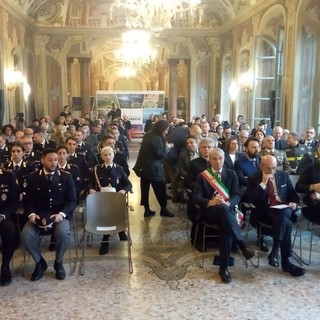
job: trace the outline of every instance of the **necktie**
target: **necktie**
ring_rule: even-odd
[[[15,165],[14,170],[14,171],[16,174],[19,170],[19,165]]]
[[[272,181],[270,180],[272,179],[269,179],[267,185],[267,192],[268,196],[269,206],[273,206],[279,204],[279,203],[276,198],[275,192]]]
[[[51,174],[46,174],[46,177],[47,181],[51,182],[52,180],[53,175]]]
[[[249,161],[251,161],[255,169],[257,169],[257,166],[256,159],[252,159]]]

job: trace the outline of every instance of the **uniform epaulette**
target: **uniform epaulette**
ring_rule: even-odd
[[[70,171],[69,173],[66,169],[60,168],[60,171],[69,175],[70,175]]]

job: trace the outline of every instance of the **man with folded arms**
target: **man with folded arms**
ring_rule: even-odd
[[[41,161],[44,168],[29,175],[27,180],[25,212],[29,220],[25,225],[21,234],[21,240],[25,248],[31,255],[36,263],[36,266],[30,281],[36,281],[42,278],[44,272],[47,268],[47,264],[40,252],[38,237],[41,229],[45,231],[53,227],[56,242],[56,256],[54,264],[54,268],[56,272],[55,277],[59,280],[65,279],[65,271],[62,262],[63,256],[69,245],[70,229],[69,218],[70,220],[73,211],[77,205],[77,199],[75,186],[71,174],[64,170],[57,168],[58,164],[58,157],[56,151],[52,149],[45,149],[42,153]]]
[[[266,155],[262,157],[261,167],[261,171],[249,176],[247,188],[245,196],[254,204],[256,208],[260,209],[255,211],[259,216],[256,218],[260,221],[272,225],[273,245],[272,250],[268,257],[268,262],[271,267],[279,267],[279,250],[281,253],[281,266],[283,271],[295,277],[304,275],[305,270],[291,263],[289,259],[291,255],[292,247],[291,241],[292,223],[291,219],[293,210],[296,210],[299,198],[294,188],[287,172],[276,170],[277,166],[277,161],[275,157],[271,155]]]
[[[200,206],[199,213],[201,219],[207,223],[220,225],[220,263],[219,274],[222,282],[227,283],[231,282],[231,276],[228,269],[231,247],[233,241],[238,246],[246,260],[249,260],[255,256],[254,252],[248,249],[242,239],[241,230],[236,219],[234,209],[240,200],[240,191],[237,177],[234,171],[223,167],[224,161],[224,151],[218,148],[213,148],[209,155],[209,160],[210,166],[204,171],[197,176],[196,183],[193,194],[193,199],[196,205]]]

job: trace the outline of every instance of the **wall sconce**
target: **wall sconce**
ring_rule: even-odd
[[[28,99],[29,96],[31,92],[31,88],[29,84],[26,81],[23,85],[23,93],[25,102],[27,103]]]
[[[235,101],[237,97],[238,91],[238,87],[235,81],[232,81],[231,85],[229,86],[229,90],[228,90],[231,100],[231,101]]]
[[[6,86],[9,91],[9,92],[13,92],[23,84],[25,80],[24,79],[23,75],[20,71],[12,70],[6,70],[4,76],[5,76],[4,78]]]
[[[253,81],[252,74],[248,72],[245,72],[241,74],[239,78],[239,85],[244,91],[249,92],[249,91],[251,92],[253,88]]]

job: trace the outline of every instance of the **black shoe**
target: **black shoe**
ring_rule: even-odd
[[[268,264],[273,267],[278,268],[279,266],[279,261],[277,256],[271,252],[269,256],[268,257]]]
[[[118,233],[120,241],[128,241],[128,237],[125,231],[122,231]]]
[[[259,245],[260,249],[262,252],[268,252],[269,251],[269,247],[262,241],[260,242],[260,246],[259,243],[257,241],[257,246]]]
[[[99,250],[99,255],[104,255],[108,253],[109,251],[109,243],[107,242],[103,243],[102,242]]]
[[[56,279],[60,280],[64,280],[66,276],[66,273],[64,267],[61,260],[60,262],[55,261],[54,264],[54,269],[56,272],[57,273],[55,275]]]
[[[166,209],[160,211],[160,216],[169,217],[174,217],[175,215]]]
[[[40,260],[36,265],[34,271],[32,274],[31,279],[31,281],[37,281],[41,279],[43,275],[43,272],[47,270],[47,264],[45,260],[44,260],[42,256]]]
[[[249,260],[253,258],[256,254],[255,252],[250,250],[249,248],[245,247],[244,246],[241,250],[242,254],[246,260]]]
[[[147,210],[144,212],[144,217],[150,217],[154,216],[156,212],[155,211]]]
[[[305,273],[305,269],[299,267],[289,262],[285,265],[282,266],[282,270],[285,272],[289,273],[291,276],[295,277],[299,277],[304,275]]]
[[[2,266],[1,269],[1,278],[0,276],[1,282],[1,286],[8,286],[12,281],[12,279],[9,267],[6,267]]]
[[[225,283],[230,283],[232,279],[230,274],[228,270],[228,268],[224,267],[220,267],[219,270],[219,274],[222,282]]]

